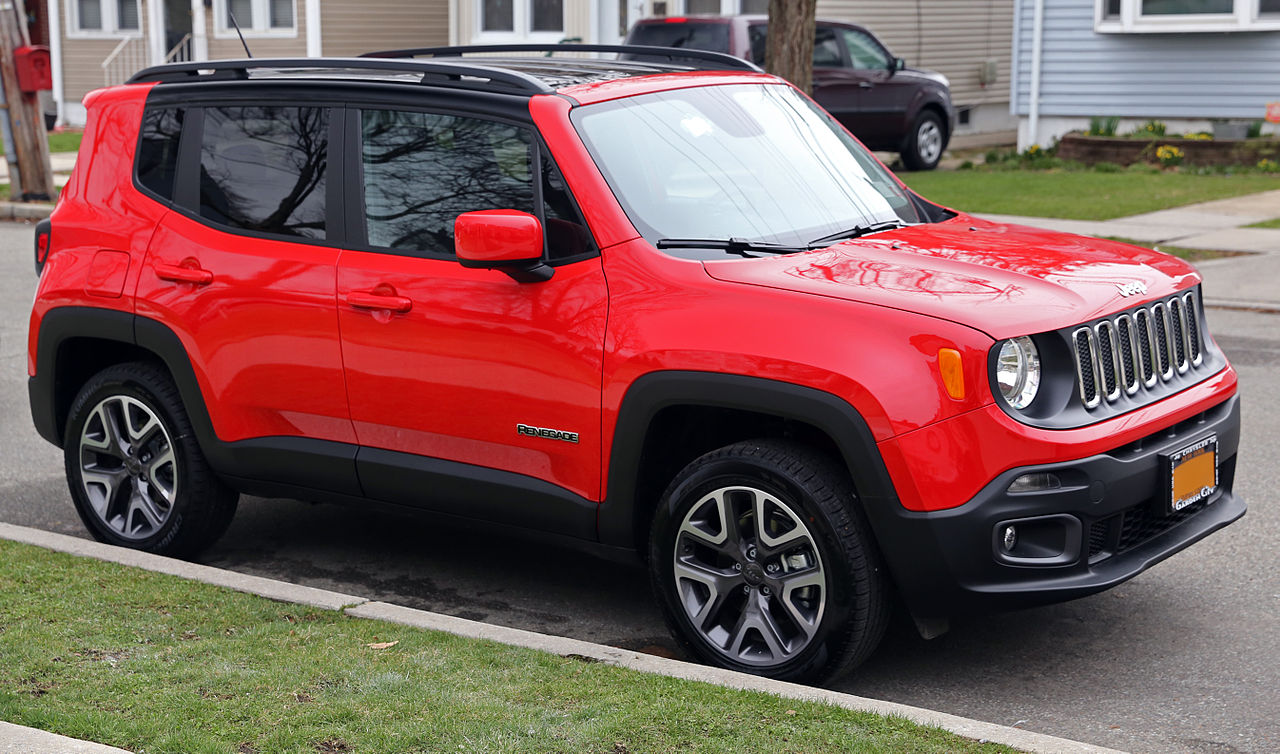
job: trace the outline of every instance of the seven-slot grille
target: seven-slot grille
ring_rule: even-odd
[[[1203,360],[1203,345],[1198,324],[1198,304],[1195,292],[1191,291],[1075,330],[1072,337],[1081,400],[1086,408],[1093,408],[1105,401],[1111,403],[1126,394],[1132,395],[1200,365]]]

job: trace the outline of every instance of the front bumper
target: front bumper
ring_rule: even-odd
[[[911,611],[920,618],[941,618],[968,612],[985,612],[1059,602],[1103,591],[1132,577],[1245,515],[1246,503],[1232,493],[1240,429],[1239,396],[1235,396],[1169,428],[1107,452],[1072,461],[1015,468],[999,475],[963,506],[942,511],[918,512],[902,509],[869,511],[886,561]],[[1160,507],[1166,492],[1161,471],[1162,457],[1210,435],[1217,435],[1219,487],[1211,496],[1171,515]],[[1029,559],[1013,558],[1001,549],[999,532],[1007,522],[1021,522],[1043,547],[1033,548]],[[1010,494],[1009,485],[1020,475],[1045,471],[1057,475],[1063,486],[1046,491]]]

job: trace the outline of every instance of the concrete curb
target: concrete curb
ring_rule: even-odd
[[[920,708],[791,683],[630,651],[570,638],[551,636],[444,615],[210,567],[32,528],[0,523],[0,538],[62,552],[142,568],[283,601],[343,610],[349,616],[390,622],[567,656],[584,657],[633,670],[733,688],[773,694],[784,698],[823,703],[851,710],[903,717],[919,724],[937,727],[968,738],[1002,744],[1026,751],[1047,754],[1116,754],[1116,750]],[[121,750],[89,744],[84,749],[37,748],[42,751],[113,753]],[[9,746],[8,727],[0,727],[0,753],[30,750]]]
[[[41,220],[50,216],[54,208],[53,203],[25,203],[5,201],[0,201],[0,220]]]
[[[1280,314],[1280,303],[1272,302],[1250,301],[1205,297],[1204,302],[1205,307],[1223,309],[1260,312],[1272,314]]]
[[[64,736],[37,729],[20,726],[0,721],[0,754],[111,754],[131,754],[125,750]]]

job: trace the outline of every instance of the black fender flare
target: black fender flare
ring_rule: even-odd
[[[876,511],[900,505],[890,477],[870,429],[858,411],[844,399],[822,390],[764,378],[695,371],[662,371],[647,374],[635,380],[625,393],[614,433],[607,480],[607,493],[599,509],[598,530],[601,544],[624,547],[635,547],[637,507],[648,503],[635,499],[642,454],[649,428],[659,411],[672,406],[687,405],[745,410],[809,424],[828,435],[839,450],[856,487],[860,500],[875,529]]]
[[[181,339],[169,327],[153,319],[117,310],[70,306],[51,309],[42,318],[38,335],[36,375],[29,379],[29,393],[33,422],[42,437],[61,448],[64,440],[57,410],[59,389],[69,388],[55,384],[61,347],[68,339],[85,338],[113,341],[137,347],[154,355],[168,370],[178,389],[198,442],[211,467],[220,475],[256,479],[270,479],[283,483],[359,496],[360,488],[355,469],[356,446],[307,438],[259,438],[230,442],[218,439],[196,375]],[[315,463],[317,457],[328,459],[325,463]]]

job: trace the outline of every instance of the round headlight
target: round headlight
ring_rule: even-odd
[[[1006,341],[1001,345],[998,357],[996,371],[996,382],[1005,400],[1015,409],[1023,409],[1030,405],[1037,394],[1041,375],[1039,354],[1031,338],[1023,336]]]

